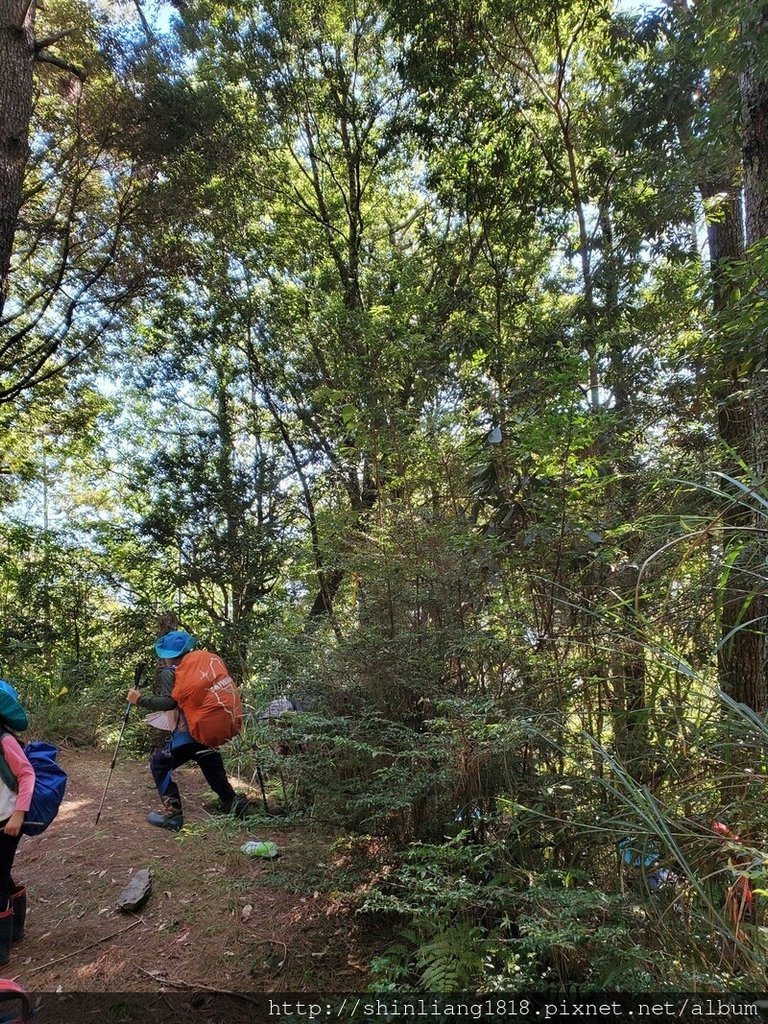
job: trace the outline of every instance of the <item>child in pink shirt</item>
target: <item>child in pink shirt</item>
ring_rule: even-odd
[[[18,837],[26,814],[30,807],[35,783],[35,773],[18,740],[10,732],[4,732],[0,738],[0,748],[18,784],[18,790],[15,794],[11,789],[13,808],[2,829],[5,834]],[[0,820],[6,817],[5,810],[8,806],[0,794]],[[0,877],[0,907],[2,904],[2,877]]]
[[[26,912],[26,886],[16,885],[11,874],[25,816],[31,803],[35,782],[35,773],[19,742],[7,728],[26,728],[26,714],[18,701],[16,691],[4,681],[0,680],[0,752],[16,780],[16,785],[13,789],[0,777],[0,966],[9,963],[11,943],[23,937]]]

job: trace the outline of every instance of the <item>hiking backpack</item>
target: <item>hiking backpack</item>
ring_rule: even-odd
[[[242,728],[243,718],[242,706],[238,690],[226,666],[221,658],[209,651],[199,650],[187,653],[176,667],[175,680],[172,696],[179,706],[186,720],[189,731],[195,741],[216,749],[238,734]]]
[[[23,751],[35,771],[35,783],[31,803],[21,830],[22,834],[32,836],[38,835],[44,831],[56,817],[66,789],[67,777],[66,773],[56,761],[58,748],[44,741],[33,741],[23,746]],[[12,791],[18,792],[18,782],[0,749],[0,777]]]

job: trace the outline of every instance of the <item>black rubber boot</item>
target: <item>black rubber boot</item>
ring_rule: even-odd
[[[11,894],[11,907],[13,914],[13,919],[12,942],[16,942],[20,940],[24,937],[26,913],[27,907],[27,891],[26,886],[21,886]]]
[[[11,958],[11,947],[14,919],[13,910],[10,906],[7,910],[0,914],[0,966],[7,964]]]

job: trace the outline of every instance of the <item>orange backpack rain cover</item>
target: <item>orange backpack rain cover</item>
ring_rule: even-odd
[[[177,667],[172,695],[184,714],[190,733],[195,740],[210,747],[218,748],[239,733],[243,722],[242,706],[238,690],[223,660],[209,651],[199,650],[186,654]]]

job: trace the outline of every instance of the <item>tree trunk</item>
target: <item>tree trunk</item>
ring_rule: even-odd
[[[720,687],[735,699],[762,713],[768,708],[765,667],[768,650],[761,622],[767,611],[767,602],[757,586],[756,562],[761,544],[753,541],[747,543],[731,567],[722,596],[721,615],[721,636],[731,638],[718,651]],[[755,381],[751,372],[745,377],[738,361],[724,353],[723,366],[725,371],[716,396],[719,408],[718,427],[721,438],[734,453],[733,463],[724,467],[730,475],[742,477],[741,461],[759,473],[763,461],[759,436],[763,431],[763,413],[753,391]],[[735,286],[732,274],[733,263],[743,258],[744,242],[741,201],[738,190],[730,181],[701,183],[700,190],[703,200],[717,200],[718,209],[707,226],[712,284],[712,306],[717,317],[726,317],[735,297]],[[722,517],[726,528],[724,550],[745,543],[737,528],[754,526],[755,518],[743,504],[735,505]]]
[[[744,173],[744,187],[746,242],[748,246],[768,237],[768,78],[765,73],[764,55],[768,32],[768,5],[764,3],[745,22],[742,27],[745,45],[750,59],[748,65],[739,78],[742,108],[742,153]]]
[[[0,0],[0,318],[2,316],[8,291],[11,257],[21,201],[24,175],[29,153],[29,130],[32,113],[33,85],[33,71],[35,59],[34,19],[35,11],[35,0]]]
[[[752,623],[737,634],[733,641],[727,683],[732,696],[763,714],[768,708],[768,601],[762,582],[768,550],[768,529],[753,534],[731,572],[734,582],[726,596],[723,612],[723,628],[727,630],[730,619]],[[749,12],[742,28],[748,64],[740,76],[745,243],[747,248],[768,238],[768,79],[765,74],[763,57],[768,31],[768,6],[764,2]],[[742,352],[740,359],[749,365],[747,379],[738,382],[745,396],[731,405],[724,434],[749,465],[755,478],[764,488],[768,463],[768,427],[765,410],[765,389],[760,368],[764,359],[765,341],[757,343],[758,350]],[[753,527],[768,528],[764,511],[758,510],[748,518]]]

